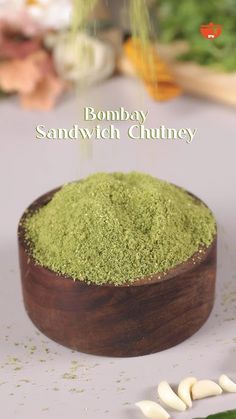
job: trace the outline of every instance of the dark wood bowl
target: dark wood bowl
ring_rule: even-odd
[[[36,264],[30,253],[29,248],[25,240],[25,232],[21,222],[25,219],[25,212],[20,221],[18,231],[19,254],[23,295],[25,308],[30,318],[40,331],[55,341],[67,347],[87,353],[98,355],[122,357],[138,356],[158,352],[180,343],[198,331],[207,319],[213,307],[215,291],[216,269],[216,236],[211,246],[201,252],[197,252],[192,258],[170,270],[166,274],[154,275],[150,278],[145,278],[129,285],[118,286],[108,285],[89,285],[79,280],[75,281]],[[49,202],[59,188],[42,196],[31,204],[27,210],[32,212]]]

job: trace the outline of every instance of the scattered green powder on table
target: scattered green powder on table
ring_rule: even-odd
[[[26,237],[30,246],[32,255],[37,263],[54,271],[71,277],[100,285],[108,283],[118,285],[126,283],[131,283],[138,279],[151,274],[164,272],[193,256],[200,248],[208,246],[212,243],[216,232],[215,220],[210,210],[182,189],[146,174],[133,172],[128,174],[118,173],[98,173],[91,176],[82,181],[64,185],[61,190],[57,192],[49,203],[34,213],[27,216],[25,223]]]

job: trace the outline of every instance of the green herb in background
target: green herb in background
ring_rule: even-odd
[[[205,418],[194,418],[197,419],[236,419],[236,410],[230,410],[232,411],[227,411],[211,415],[210,415]]]
[[[236,70],[236,0],[226,0],[222,1],[216,0],[212,0],[201,2],[197,0],[159,0],[154,0],[151,11],[154,23],[158,31],[158,39],[163,42],[170,42],[179,40],[183,40],[187,42],[189,46],[189,51],[178,58],[187,61],[192,60],[202,65],[211,66],[226,71],[232,71]],[[199,29],[202,24],[207,24],[210,22],[221,24],[223,29],[222,34],[217,38],[213,40],[208,40],[201,36]]]

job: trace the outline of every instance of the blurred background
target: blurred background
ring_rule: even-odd
[[[215,379],[222,373],[227,373],[235,380],[236,350],[235,321],[236,271],[235,256],[236,242],[235,143],[236,121],[235,116],[236,94],[236,0],[200,2],[196,0],[128,0],[124,1],[68,0],[0,0],[0,188],[1,192],[0,243],[0,398],[2,415],[8,419],[77,418],[142,419],[134,406],[135,401],[143,399],[156,400],[156,384],[164,378],[174,384],[187,375]],[[73,352],[50,341],[34,328],[25,313],[21,296],[16,233],[19,218],[27,206],[40,195],[66,182],[84,177],[96,171],[132,171],[143,171],[185,187],[205,201],[214,212],[218,222],[218,279],[216,304],[212,315],[204,327],[189,340],[167,351],[147,357],[130,359],[106,359]],[[69,128],[76,123],[83,127],[90,127],[83,120],[83,106],[90,106],[101,110],[115,110],[122,106],[129,111],[137,110],[150,111],[145,126],[150,129],[160,126],[197,129],[197,133],[191,145],[180,141],[136,141],[127,138],[128,122],[118,122],[117,126],[121,132],[121,140],[65,141],[35,140],[36,126],[42,123],[47,128]],[[205,416],[213,412],[236,407],[233,395],[214,400],[214,406],[210,399],[194,405],[193,411],[180,414],[183,419]]]
[[[78,86],[97,84],[117,74],[139,77],[154,100],[167,100],[177,95],[177,91],[168,92],[168,83],[179,85],[184,92],[213,99],[227,104],[236,105],[236,85],[235,78],[236,64],[235,49],[236,5],[234,0],[200,2],[185,0],[179,2],[175,0],[126,0],[118,2],[111,0],[15,0],[0,0],[0,93],[2,98],[11,95],[17,95],[21,106],[27,109],[51,110],[59,100],[63,100],[64,95]],[[137,41],[153,46],[154,64],[151,73],[145,55],[150,55],[145,49],[140,50]],[[159,83],[159,92],[153,85]],[[133,34],[134,38],[131,42],[129,36]],[[162,82],[165,85],[161,95]]]

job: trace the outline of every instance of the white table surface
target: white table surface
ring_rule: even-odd
[[[227,373],[236,381],[236,215],[235,169],[236,165],[236,128],[235,109],[188,97],[182,97],[174,101],[162,104],[152,102],[134,80],[116,78],[83,94],[76,98],[67,98],[52,113],[27,112],[20,109],[16,98],[0,102],[0,172],[1,203],[0,232],[0,286],[0,417],[5,419],[63,419],[67,418],[76,419],[141,419],[142,415],[134,406],[135,402],[144,399],[156,400],[156,385],[164,378],[174,385],[182,378],[190,374],[200,378],[217,379],[221,373]],[[92,356],[73,352],[51,341],[36,330],[24,311],[21,292],[17,252],[16,230],[19,217],[28,204],[41,194],[65,182],[82,177],[97,171],[125,171],[136,170],[147,172],[185,187],[203,199],[214,211],[219,224],[217,299],[212,315],[199,332],[182,344],[158,354],[130,359],[118,359]],[[154,127],[164,124],[169,127],[186,127],[197,128],[198,132],[192,144],[137,141],[128,140],[125,134],[128,125],[118,124],[125,137],[119,141],[94,142],[89,154],[77,142],[46,142],[34,140],[36,125],[41,123],[51,127],[68,127],[77,122],[79,111],[84,105],[110,109],[123,106],[130,110],[141,109],[150,111],[147,125]],[[192,410],[185,413],[173,413],[173,418],[189,419],[222,410],[236,408],[235,394],[196,402]]]

